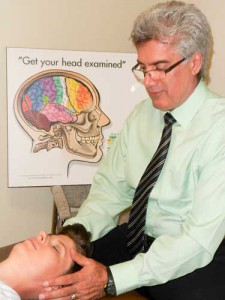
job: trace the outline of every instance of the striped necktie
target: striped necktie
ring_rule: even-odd
[[[129,219],[128,223],[127,242],[127,246],[129,253],[135,256],[138,253],[145,251],[144,247],[145,241],[145,232],[146,214],[149,196],[156,183],[164,164],[168,151],[171,138],[172,126],[176,121],[170,113],[166,113],[164,116],[165,125],[163,130],[161,139],[158,147],[154,155],[143,174],[139,183],[136,189],[132,205]]]

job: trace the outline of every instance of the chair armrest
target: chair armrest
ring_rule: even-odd
[[[54,186],[52,186],[51,189],[53,196],[54,202],[56,206],[58,214],[61,219],[66,219],[70,217],[71,215],[71,211],[68,203],[63,191],[62,186],[58,185]]]
[[[87,197],[89,193],[91,185],[89,184],[85,184],[81,185],[63,185],[62,188],[65,196],[67,200],[68,204],[70,208],[79,208]]]

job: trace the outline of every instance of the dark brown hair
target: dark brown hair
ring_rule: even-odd
[[[74,242],[77,252],[78,252],[87,257],[90,257],[92,251],[91,250],[91,241],[90,243],[91,236],[90,232],[88,232],[82,224],[74,224],[72,225],[68,225],[64,227],[61,228],[57,234],[58,235],[65,235],[72,239]],[[77,271],[81,269],[82,268],[78,264],[74,263],[71,267],[66,273],[72,273]]]

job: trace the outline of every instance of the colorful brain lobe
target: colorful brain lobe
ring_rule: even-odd
[[[92,103],[92,97],[89,91],[85,86],[80,84],[75,80],[72,78],[66,78],[66,81],[68,89],[68,94],[70,99],[74,101],[70,103],[78,112],[89,110],[88,109],[91,107]]]
[[[79,81],[69,77],[63,76],[56,75],[52,76],[45,76],[34,81],[30,84],[23,95],[21,106],[24,117],[34,126],[39,129],[43,129],[49,131],[51,127],[51,123],[59,122],[64,123],[76,122],[78,114],[83,111],[87,111],[93,106],[93,98],[91,93],[85,85]]]

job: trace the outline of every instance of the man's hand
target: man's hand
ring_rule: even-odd
[[[107,282],[107,271],[105,266],[93,260],[71,250],[71,256],[76,263],[83,267],[81,270],[75,273],[61,276],[43,283],[43,285],[46,289],[46,291],[39,295],[39,299],[56,299],[69,300],[73,299],[86,300],[91,300],[98,299],[102,298],[105,294],[104,287]],[[63,288],[54,289],[57,287],[61,287]]]

